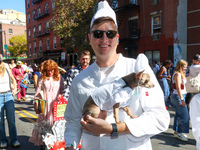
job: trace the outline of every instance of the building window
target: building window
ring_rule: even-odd
[[[39,50],[41,53],[42,49],[42,40],[39,40]]]
[[[155,60],[158,62],[160,62],[160,51],[159,50],[155,50],[153,51],[145,51],[145,55],[146,55],[149,61],[149,64],[153,64],[151,63]]]
[[[38,18],[41,14],[41,11],[40,6],[37,10],[38,14]]]
[[[29,0],[27,0],[27,8],[29,8]]]
[[[56,49],[56,37],[53,37],[53,49]]]
[[[48,3],[46,3],[45,6],[45,14],[48,14]]]
[[[157,14],[157,15],[152,16],[152,35],[159,34],[161,34],[161,14]]]
[[[28,20],[28,23],[30,23],[30,13],[26,14],[29,16],[27,16]]]
[[[35,16],[35,10],[33,10],[32,13],[32,19],[34,22]]]
[[[29,42],[29,55],[31,52],[31,42]]]
[[[49,33],[49,21],[46,21],[46,33]]]
[[[35,37],[35,32],[36,30],[34,25],[33,30],[33,37]]]
[[[139,34],[138,23],[138,18],[136,19],[130,19],[129,22],[129,29],[130,37],[133,38],[139,38]]]
[[[55,0],[52,0],[52,11],[54,11],[55,7]]]
[[[30,31],[30,27],[28,30],[28,37],[29,39],[31,34]]]
[[[46,47],[48,51],[50,48],[49,42],[49,38],[47,38],[46,41]]]
[[[36,53],[36,41],[34,41],[34,53]]]
[[[13,34],[13,30],[11,29],[9,29],[9,34]]]
[[[152,5],[158,5],[159,4],[159,0],[152,0]]]
[[[38,27],[38,33],[41,34],[41,24],[39,24]]]

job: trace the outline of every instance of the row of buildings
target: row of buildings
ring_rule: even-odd
[[[115,11],[117,15],[119,35],[120,33],[119,45],[117,51],[128,57],[136,58],[139,53],[144,53],[148,58],[151,65],[153,60],[162,61],[169,59],[175,62],[182,58],[186,60],[191,59],[196,53],[200,53],[199,49],[200,45],[200,38],[198,33],[200,32],[200,21],[199,17],[200,9],[200,0],[132,0],[107,0]],[[55,60],[59,63],[64,63],[70,65],[77,59],[77,53],[74,52],[67,54],[65,48],[61,47],[61,41],[59,37],[55,36],[54,32],[49,29],[49,22],[53,17],[53,11],[56,9],[55,4],[55,0],[25,0],[26,14],[27,49],[27,61],[36,62],[40,60],[51,58]]]
[[[5,49],[5,45],[9,45],[9,39],[15,36],[27,33],[26,32],[26,16],[25,14],[21,12],[17,12],[16,10],[8,9],[3,9],[1,10],[0,11],[0,54],[3,54],[3,56],[10,56],[10,52],[6,50]]]

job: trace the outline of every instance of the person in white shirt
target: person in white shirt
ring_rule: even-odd
[[[4,118],[4,109],[6,113],[6,117],[8,124],[9,132],[11,144],[12,146],[16,147],[20,146],[20,143],[18,142],[17,133],[15,122],[15,113],[14,100],[13,96],[15,95],[17,89],[16,86],[16,82],[9,68],[8,64],[4,63],[2,57],[1,53],[0,56],[0,148],[6,148],[8,145],[8,141],[6,137],[5,125]],[[11,82],[12,83],[14,87],[13,91],[11,87]]]
[[[189,111],[190,117],[192,128],[192,132],[194,137],[196,141],[196,146],[197,150],[200,150],[200,118],[199,120],[200,116],[200,93],[199,93],[195,95],[190,102],[189,107],[190,107]]]
[[[168,129],[170,119],[169,114],[165,108],[164,100],[164,96],[162,91],[152,70],[148,64],[148,60],[144,54],[139,55],[137,61],[134,59],[123,57],[122,54],[117,54],[116,50],[118,45],[119,37],[117,30],[117,26],[116,15],[109,5],[107,1],[101,1],[98,5],[98,9],[91,22],[91,30],[88,36],[96,57],[96,61],[73,79],[71,89],[69,96],[68,102],[64,116],[66,120],[65,141],[65,146],[66,150],[72,150],[76,149],[82,136],[81,145],[81,150],[103,150],[118,149],[141,150],[151,150],[152,148],[150,138],[151,137]],[[138,118],[132,119],[121,109],[119,111],[119,119],[124,123],[116,124],[112,111],[108,111],[106,120],[99,118],[93,118],[87,115],[87,120],[90,122],[85,122],[82,115],[82,110],[85,102],[95,89],[112,82],[116,79],[134,72],[138,73],[144,69],[148,73],[149,73],[151,80],[155,85],[155,87],[150,89],[138,87],[133,90],[129,99],[130,103],[129,108],[134,116],[139,116]]]
[[[190,66],[189,71],[189,75],[196,76],[199,74],[200,74],[200,55],[198,54],[197,54],[193,57],[192,62],[194,63]]]

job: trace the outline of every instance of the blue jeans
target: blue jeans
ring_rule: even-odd
[[[7,143],[6,135],[5,131],[4,114],[4,109],[6,112],[6,116],[8,124],[9,129],[9,133],[11,142],[11,144],[16,141],[17,141],[17,135],[15,121],[15,115],[14,100],[12,95],[11,92],[8,92],[4,94],[0,94],[0,141],[3,143]]]
[[[159,81],[159,83],[162,89],[164,94],[164,98],[165,102],[167,101],[170,94],[168,82],[166,78],[161,78]]]
[[[179,133],[189,133],[189,114],[187,106],[188,105],[184,106],[180,105],[180,99],[178,95],[179,94],[172,94],[171,99],[172,97],[173,106],[174,106],[176,110],[175,109],[174,123],[173,130],[178,132]],[[185,101],[186,94],[183,94],[184,99]]]

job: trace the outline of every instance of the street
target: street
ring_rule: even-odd
[[[33,126],[34,128],[34,123],[36,120],[37,116],[34,111],[33,106],[33,100],[35,89],[34,91],[33,84],[30,84],[28,89],[26,93],[28,95],[26,96],[27,100],[25,101],[17,102],[15,96],[15,105],[16,123],[17,129],[18,139],[21,144],[21,146],[17,148],[14,148],[9,145],[6,150],[39,150],[39,146],[36,146],[28,141],[32,132]],[[183,142],[173,136],[173,129],[172,131],[174,117],[175,111],[174,113],[174,108],[169,108],[170,117],[171,117],[169,129],[167,131],[153,137],[152,138],[152,144],[153,150],[195,150],[196,148],[195,144],[195,140],[192,134],[191,125],[190,128],[190,132],[191,133],[187,134],[189,141],[187,142]],[[7,138],[9,139],[8,134],[8,129],[7,122],[5,122]]]

